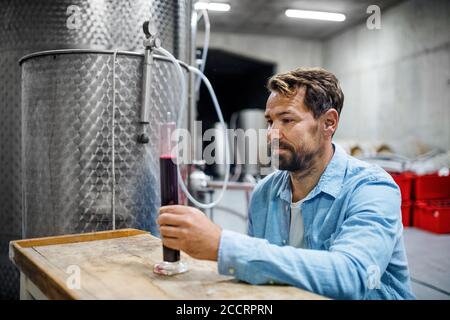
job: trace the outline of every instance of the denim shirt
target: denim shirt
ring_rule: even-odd
[[[410,284],[410,279],[402,232],[400,190],[391,177],[381,168],[356,159],[346,154],[342,148],[333,143],[335,152],[316,186],[305,199],[301,206],[304,226],[304,248],[288,247],[290,215],[291,189],[289,172],[285,171],[276,171],[258,183],[252,195],[249,211],[248,236],[227,230],[222,231],[218,254],[218,270],[221,274],[233,276],[240,280],[253,284],[287,284],[335,299],[414,299]]]

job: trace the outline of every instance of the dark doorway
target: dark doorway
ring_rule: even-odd
[[[230,117],[234,112],[249,108],[256,108],[265,109],[268,92],[265,86],[267,81],[275,73],[275,65],[272,63],[265,62],[218,49],[209,49],[207,61],[205,68],[205,74],[212,84],[220,104],[225,121],[230,125]],[[208,129],[213,127],[219,121],[206,88],[203,84],[200,90],[200,98],[197,111],[197,120],[202,121],[202,126],[203,132]],[[209,174],[213,174],[213,168],[209,167],[206,171]]]
[[[264,110],[268,92],[265,87],[267,80],[274,74],[275,68],[274,64],[246,57],[240,55],[217,49],[209,49],[205,70],[205,74],[209,79],[212,84],[222,108],[225,121],[228,123],[232,114],[236,111],[248,108],[260,108]],[[218,120],[217,116],[213,108],[212,103],[206,88],[202,85],[200,92],[200,99],[198,105],[198,113],[197,120],[203,121],[203,127],[211,128]]]

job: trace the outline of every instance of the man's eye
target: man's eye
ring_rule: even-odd
[[[286,118],[281,120],[283,121],[282,122],[286,124],[291,122],[294,120]]]

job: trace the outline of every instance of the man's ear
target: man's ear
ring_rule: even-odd
[[[338,124],[339,120],[339,115],[336,109],[332,108],[328,110],[321,116],[321,117],[323,121],[323,129],[325,134],[331,138],[334,134],[337,129]]]

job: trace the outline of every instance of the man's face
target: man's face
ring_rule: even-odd
[[[324,142],[320,128],[320,119],[315,119],[312,112],[308,110],[304,103],[305,88],[299,88],[294,97],[287,97],[276,92],[272,92],[268,99],[266,106],[265,116],[268,122],[268,141],[271,147],[272,157],[279,160],[278,167],[281,170],[296,171],[306,171],[310,169],[317,158],[321,156],[323,148]]]

